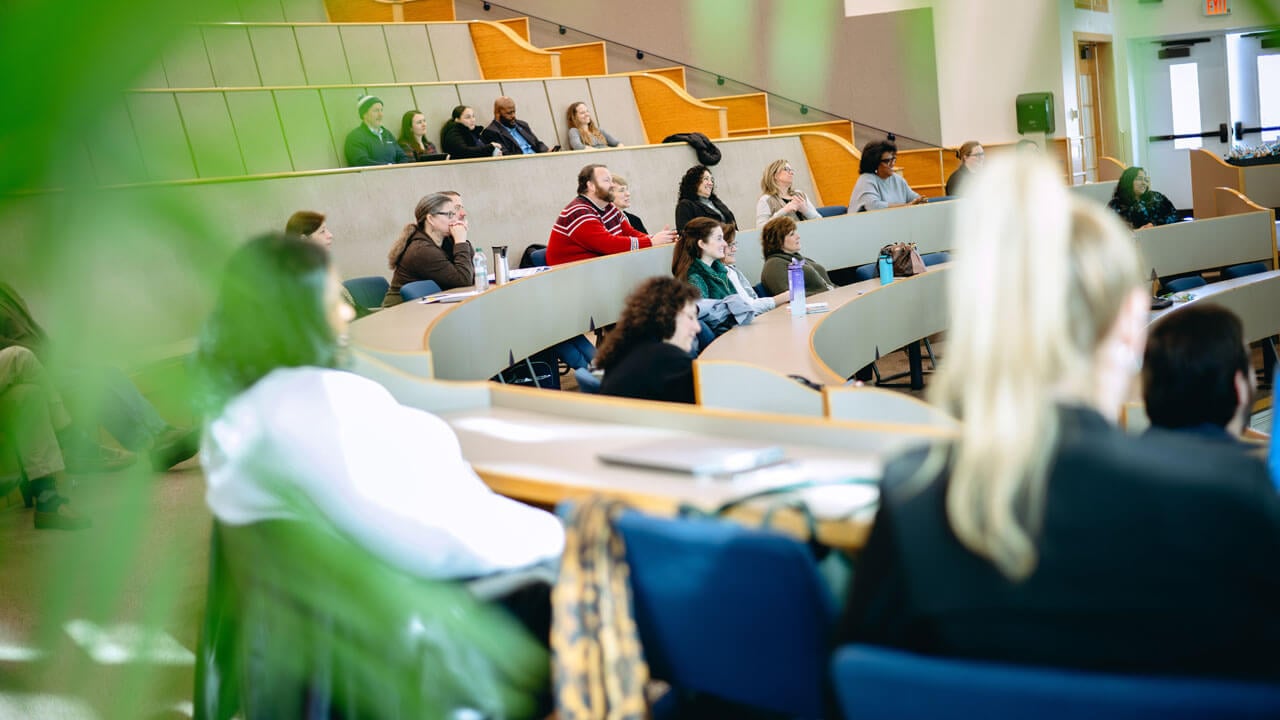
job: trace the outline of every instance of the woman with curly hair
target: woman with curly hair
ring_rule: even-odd
[[[695,403],[691,350],[699,329],[696,305],[698,294],[693,286],[672,277],[654,277],[645,281],[628,296],[616,327],[605,339],[596,356],[596,365],[605,371],[600,394],[639,399],[689,403]]]
[[[725,224],[736,223],[734,215],[715,193],[715,181],[711,172],[706,166],[699,164],[688,169],[679,183],[678,202],[675,210],[676,230],[680,232],[690,220],[699,217],[707,217]]]
[[[595,149],[610,147],[622,147],[622,143],[602,129],[597,126],[589,108],[586,103],[578,101],[570,105],[567,112],[567,121],[569,146],[572,150]]]
[[[1150,177],[1144,168],[1134,166],[1127,169],[1121,175],[1108,207],[1117,213],[1134,229],[1142,229],[1179,222],[1179,217],[1171,202],[1162,194],[1150,189]]]

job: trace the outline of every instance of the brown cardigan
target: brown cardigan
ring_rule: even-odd
[[[409,239],[407,247],[395,266],[390,286],[381,306],[390,307],[401,303],[400,290],[403,285],[420,280],[434,280],[443,290],[474,285],[473,257],[474,251],[470,242],[457,243],[453,245],[452,252],[448,253],[420,230],[415,230]]]

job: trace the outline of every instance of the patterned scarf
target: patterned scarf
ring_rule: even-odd
[[[649,715],[643,691],[649,676],[632,611],[628,567],[621,537],[615,533],[612,520],[626,507],[615,500],[591,499],[574,508],[568,522],[564,554],[559,577],[552,594],[553,616],[551,639],[554,660],[553,678],[558,720],[641,720]]]

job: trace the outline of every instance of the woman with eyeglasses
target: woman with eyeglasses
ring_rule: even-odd
[[[788,290],[771,297],[760,297],[748,278],[736,265],[736,259],[739,247],[736,238],[736,226],[729,225],[724,227],[724,238],[726,246],[723,262],[727,272],[727,277],[735,293],[747,300],[756,316],[769,311],[780,305],[789,301],[790,295]]]
[[[773,162],[765,169],[761,182],[762,195],[757,202],[756,211],[756,227],[761,227],[770,220],[779,217],[786,216],[798,222],[807,219],[817,219],[821,217],[813,205],[804,194],[794,188],[793,183],[796,171],[786,159],[780,159]]]
[[[734,215],[715,193],[715,181],[711,172],[706,166],[699,164],[688,169],[680,181],[678,193],[678,202],[675,210],[676,232],[680,232],[690,220],[699,217],[707,217],[722,223],[736,223]]]
[[[1133,229],[1142,229],[1179,222],[1180,218],[1172,204],[1163,194],[1150,189],[1150,177],[1145,169],[1136,166],[1125,169],[1107,206],[1120,215]]]
[[[609,332],[596,355],[596,366],[605,371],[600,394],[638,399],[688,403],[695,403],[691,351],[700,329],[696,304],[698,292],[692,285],[672,277],[654,277],[645,281],[628,296],[615,328]]]
[[[443,290],[474,285],[473,255],[474,249],[468,239],[468,225],[466,220],[458,217],[456,197],[445,193],[435,193],[421,198],[415,209],[415,223],[405,225],[388,255],[389,266],[393,271],[393,276],[382,306],[390,307],[401,303],[400,289],[405,284],[421,280],[434,280]]]
[[[961,162],[960,166],[948,177],[945,188],[946,196],[954,196],[959,194],[964,184],[971,175],[981,171],[985,160],[985,151],[978,141],[966,141],[955,153]]]
[[[860,163],[860,175],[854,186],[848,206],[849,213],[920,204],[927,202],[925,198],[911,189],[904,179],[893,172],[897,151],[896,145],[888,141],[872,141],[863,148]]]

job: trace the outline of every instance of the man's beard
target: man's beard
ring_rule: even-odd
[[[615,198],[615,194],[613,190],[611,190],[604,192],[597,190],[595,195],[597,199],[605,203],[612,203]]]

